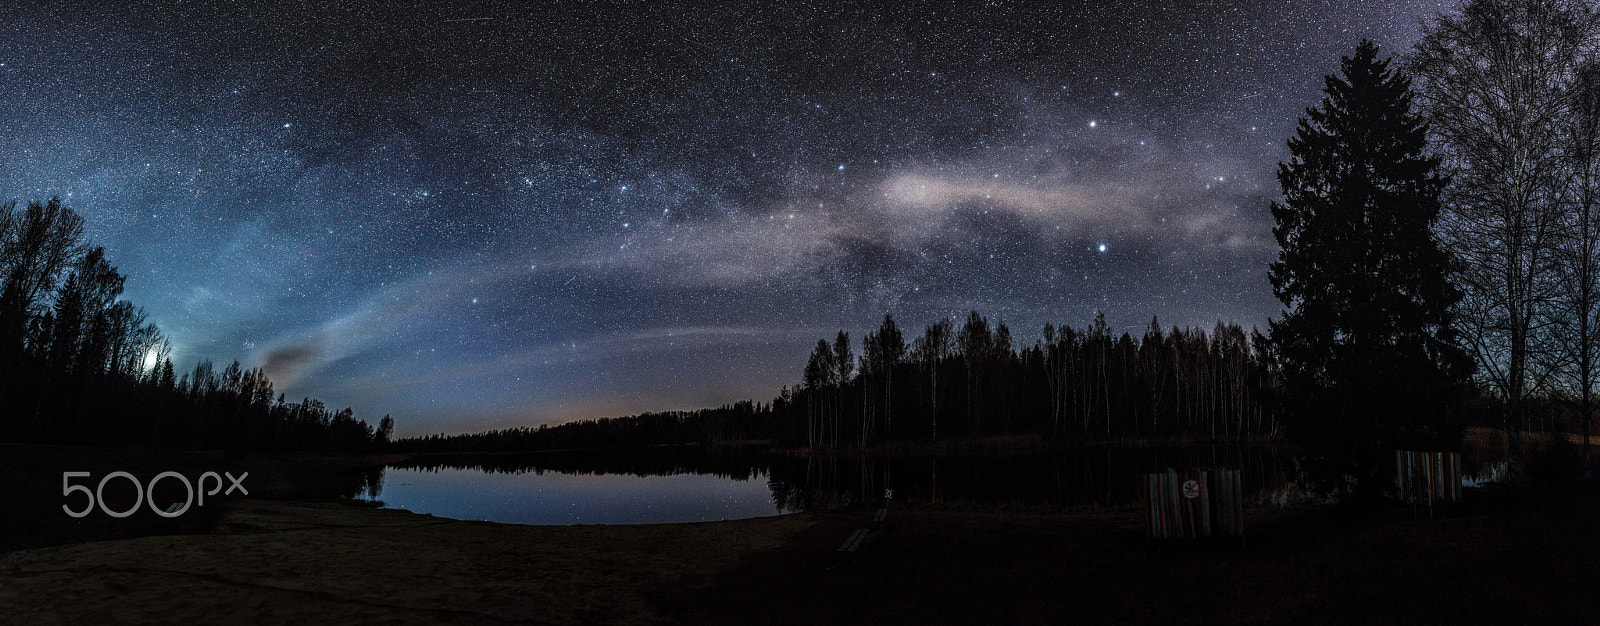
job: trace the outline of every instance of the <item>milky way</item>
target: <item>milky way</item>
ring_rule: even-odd
[[[1278,195],[1273,173],[1298,115],[1320,98],[1321,80],[1363,36],[1398,54],[1416,40],[1420,21],[1451,6],[1441,2],[1162,2],[935,4],[882,8],[776,3],[736,9],[657,2],[614,5],[500,2],[261,4],[226,9],[138,3],[114,10],[14,6],[0,10],[0,196],[26,201],[58,195],[87,218],[90,235],[129,278],[126,292],[170,336],[180,370],[201,358],[263,367],[292,399],[310,395],[369,419],[393,413],[403,434],[466,430],[766,399],[795,380],[814,341],[844,328],[857,338],[887,312],[911,328],[973,309],[1003,320],[1028,344],[1046,321],[1082,326],[1102,310],[1114,328],[1138,332],[1155,315],[1166,325],[1261,324],[1279,312],[1264,271],[1276,252],[1267,204]]]

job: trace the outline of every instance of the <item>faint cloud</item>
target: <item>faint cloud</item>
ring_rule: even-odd
[[[805,274],[828,264],[840,254],[838,243],[852,234],[839,221],[813,213],[789,211],[756,216],[737,216],[721,219],[709,224],[643,226],[621,244],[586,256],[576,255],[583,266],[647,273],[672,283],[695,286],[739,285],[775,277]]]
[[[285,382],[298,378],[302,370],[320,360],[325,351],[323,342],[303,342],[279,346],[268,350],[262,364],[263,370]]]
[[[622,234],[597,236],[571,246],[543,262],[547,268],[569,271],[610,270],[643,275],[658,284],[698,287],[730,287],[775,281],[804,282],[853,264],[864,254],[905,259],[938,258],[928,253],[960,247],[985,223],[1028,232],[1011,234],[1023,246],[1029,241],[1119,240],[1141,247],[1170,262],[1190,262],[1198,255],[1222,252],[1246,254],[1271,249],[1270,224],[1254,161],[1216,153],[1207,146],[1178,149],[1158,141],[1155,134],[1125,123],[1085,131],[1078,113],[1057,111],[1019,132],[1013,144],[989,148],[960,159],[918,164],[885,172],[876,185],[865,185],[842,197],[824,194],[808,175],[797,174],[790,191],[766,205],[712,213],[714,217],[694,222],[631,223]],[[1062,258],[1033,257],[1046,264],[1072,263]],[[819,173],[838,167],[818,164]]]
[[[893,215],[906,218],[925,217],[941,217],[963,205],[979,205],[1006,211],[1046,225],[1065,225],[1076,229],[1086,226],[1115,224],[1119,226],[1136,228],[1148,226],[1148,207],[1144,205],[1152,193],[1147,185],[1111,183],[1097,184],[1016,184],[978,178],[942,177],[924,174],[901,174],[890,179],[883,184],[883,194]]]
[[[360,352],[380,343],[383,337],[397,336],[401,328],[412,321],[433,317],[438,305],[446,301],[453,295],[479,284],[478,274],[471,274],[465,266],[446,270],[431,271],[368,296],[355,310],[314,326],[289,333],[266,342],[260,352],[260,365],[269,378],[282,387],[288,387],[328,363]]]

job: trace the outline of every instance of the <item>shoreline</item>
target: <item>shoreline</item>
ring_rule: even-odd
[[[1490,622],[1584,622],[1591,618],[1589,580],[1600,579],[1600,548],[1589,537],[1600,514],[1600,482],[1579,482],[1560,489],[1471,490],[1467,502],[1429,514],[1405,505],[1246,507],[1245,541],[1156,542],[1146,538],[1141,505],[1090,505],[1047,509],[891,501],[886,522],[856,559],[844,559],[835,549],[858,528],[871,528],[875,504],[740,520],[668,524],[535,526],[453,519],[304,498],[305,481],[336,469],[362,467],[410,455],[228,455],[96,449],[73,455],[55,447],[10,448],[0,458],[0,469],[51,459],[28,473],[5,472],[0,479],[41,487],[34,520],[58,541],[0,551],[0,606],[40,622],[77,623],[621,623],[1075,623]],[[58,465],[102,474],[112,469],[196,471],[220,466],[251,472],[252,494],[177,520],[92,517],[61,524]]]
[[[1276,623],[1285,621],[1566,622],[1586,620],[1589,575],[1600,573],[1600,549],[1588,540],[1588,528],[1600,515],[1600,484],[1579,484],[1564,490],[1511,496],[1483,494],[1430,520],[1408,507],[1317,506],[1248,510],[1245,542],[1155,542],[1145,538],[1139,507],[1083,507],[1055,513],[1024,513],[891,503],[884,530],[853,563],[834,552],[854,528],[869,527],[873,506],[732,521],[645,525],[531,526],[457,520],[342,504],[260,499],[239,501],[209,533],[160,535],[27,549],[0,555],[0,605],[51,623],[187,622],[204,623],[350,622],[355,623],[908,623],[1215,622]]]
[[[527,526],[446,519],[397,510],[360,508],[343,504],[258,499],[236,503],[212,532],[105,540],[17,551],[0,556],[0,603],[8,612],[60,623],[330,623],[502,623],[524,621],[559,623],[652,623],[656,614],[643,597],[644,590],[730,569],[753,551],[772,548],[810,522],[792,515],[727,522],[641,526]]]

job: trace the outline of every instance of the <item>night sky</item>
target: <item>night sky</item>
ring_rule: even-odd
[[[1101,309],[1114,329],[1139,333],[1154,314],[1166,325],[1264,324],[1280,310],[1265,276],[1275,252],[1268,203],[1279,196],[1274,174],[1297,116],[1320,99],[1321,80],[1363,36],[1398,54],[1416,41],[1422,20],[1454,4],[1434,1],[1106,2],[831,8],[797,1],[740,8],[645,2],[616,5],[492,2],[214,3],[134,3],[113,10],[10,5],[0,13],[0,197],[25,201],[58,195],[87,218],[89,235],[128,278],[126,292],[169,336],[180,373],[201,358],[263,367],[292,401],[309,395],[370,421],[392,413],[401,435],[470,430],[768,399],[798,378],[814,341],[844,328],[857,340],[888,311],[912,334],[936,319],[976,309],[1011,326],[1020,343],[1032,344],[1046,321],[1082,327]]]

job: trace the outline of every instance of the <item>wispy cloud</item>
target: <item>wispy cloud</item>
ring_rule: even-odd
[[[788,198],[769,207],[747,207],[704,222],[637,224],[625,234],[595,237],[561,254],[568,266],[646,274],[668,284],[696,286],[737,286],[773,280],[803,279],[834,266],[863,247],[913,257],[932,248],[960,245],[963,224],[1006,216],[1042,239],[1121,236],[1135,239],[1157,251],[1175,252],[1174,258],[1192,258],[1193,253],[1259,251],[1270,247],[1269,225],[1243,205],[1262,203],[1259,185],[1248,180],[1252,171],[1246,162],[1202,152],[1199,157],[1163,147],[1153,139],[1139,140],[1137,129],[1103,129],[1092,138],[1062,138],[1071,149],[999,148],[956,162],[904,168],[886,173],[870,191],[842,199]]]
[[[991,206],[1043,224],[1078,227],[1114,224],[1130,228],[1148,227],[1150,188],[1136,181],[1130,184],[1116,183],[1081,184],[1046,181],[1036,184],[1021,184],[1001,181],[996,177],[986,179],[908,173],[893,177],[883,184],[883,195],[892,214],[906,218],[925,217],[941,218],[961,206]]]
[[[732,216],[704,224],[664,224],[643,226],[614,245],[593,243],[590,247],[601,250],[573,255],[576,264],[595,269],[645,272],[676,284],[695,286],[737,285],[783,276],[803,274],[830,263],[840,252],[838,242],[851,236],[851,231],[842,222],[820,214],[797,212],[774,212],[761,215]]]
[[[430,319],[438,305],[459,294],[470,285],[478,285],[463,268],[427,272],[371,294],[353,309],[319,324],[287,333],[264,343],[260,351],[259,365],[270,378],[281,386],[287,387],[329,362],[352,355],[397,336],[405,325],[414,320]]]

